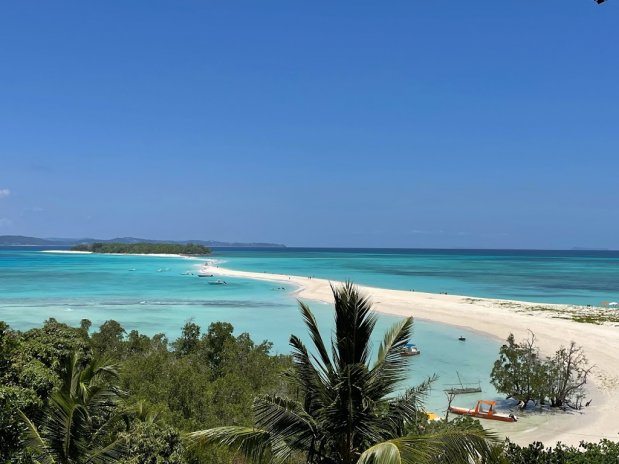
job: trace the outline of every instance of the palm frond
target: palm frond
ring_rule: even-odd
[[[113,412],[119,397],[117,389],[108,383],[117,376],[116,367],[106,362],[87,359],[75,352],[70,358],[65,360],[65,364],[62,370],[64,382],[61,388],[50,396],[37,424],[23,416],[25,422],[28,428],[31,446],[39,453],[39,461],[45,463],[84,463],[101,464],[115,462],[122,454],[122,445],[118,440],[114,441],[112,428],[117,417]]]
[[[76,456],[86,454],[85,441],[89,434],[91,422],[91,418],[85,407],[74,400],[59,392],[53,394],[50,398],[48,406],[48,419],[45,425],[45,436],[48,447],[58,451],[63,458],[70,459]]]
[[[190,441],[195,445],[206,447],[210,445],[221,445],[239,452],[250,461],[259,464],[270,462],[274,459],[271,447],[271,435],[266,431],[253,428],[236,426],[228,426],[193,432],[187,435]]]
[[[85,461],[85,464],[110,464],[118,462],[121,458],[127,454],[128,450],[125,443],[119,439],[118,439],[104,447],[96,449],[90,453],[88,457]]]
[[[362,454],[357,464],[382,463],[382,461],[372,460],[377,458],[380,451],[385,449],[381,446],[388,443],[396,447],[399,451],[399,456],[402,464],[468,464],[474,459],[484,462],[492,462],[493,455],[490,443],[496,436],[478,427],[459,427],[449,426],[446,430],[439,431],[434,433],[418,435],[412,434],[391,440],[374,446]]]
[[[475,424],[468,426],[451,426],[446,430],[420,436],[426,440],[435,443],[440,451],[440,462],[451,463],[469,463],[471,457],[475,457],[479,459],[483,462],[492,462],[493,456],[492,447],[489,445],[497,440],[496,435],[483,429]]]
[[[309,331],[313,343],[319,355],[319,358],[326,371],[332,371],[333,368],[331,360],[319,330],[317,322],[313,314],[307,304],[299,301],[300,308],[305,324]]]
[[[263,395],[256,398],[254,402],[255,423],[261,428],[269,432],[273,435],[277,435],[287,440],[298,439],[304,437],[311,438],[314,434],[316,427],[312,418],[308,413],[304,411],[301,404],[292,400],[274,395]]]
[[[407,389],[402,396],[405,401],[412,402],[416,405],[417,409],[419,410],[423,409],[424,404],[425,400],[431,389],[433,383],[437,381],[438,377],[435,373],[433,375],[427,378],[419,384],[414,386]]]
[[[393,325],[386,333],[381,344],[374,366],[375,367],[383,363],[392,356],[394,356],[394,351],[403,348],[408,341],[409,340],[413,324],[413,317],[408,317]],[[395,351],[399,355],[399,351]]]
[[[370,338],[377,320],[377,316],[372,310],[372,306],[369,298],[360,294],[356,286],[350,282],[346,282],[342,287],[338,288],[331,286],[335,302],[335,346],[334,359],[339,367],[359,363],[366,364],[369,358],[371,350]]]
[[[330,385],[329,390],[331,402],[325,403],[318,415],[323,428],[323,433],[332,438],[352,433],[356,436],[359,441],[366,443],[374,443],[385,440],[381,430],[376,428],[377,423],[374,419],[379,405],[383,400],[369,397],[365,394],[369,376],[368,368],[363,364],[354,364],[344,367]]]
[[[305,409],[309,414],[313,411],[325,396],[325,390],[324,386],[327,380],[314,366],[307,349],[300,339],[293,335],[290,339],[290,344],[292,347],[293,362],[295,374],[291,379],[298,384],[302,391],[305,397]]]
[[[394,443],[388,442],[382,442],[373,446],[361,454],[357,464],[402,464],[402,460],[400,450]]]
[[[413,318],[406,318],[393,326],[385,335],[384,339],[379,348],[378,356],[371,370],[371,378],[368,388],[368,396],[377,397],[383,397],[392,393],[397,390],[399,383],[405,379],[407,374],[410,358],[401,355],[401,350],[409,340],[413,322]]]
[[[27,436],[27,441],[30,445],[37,453],[36,460],[43,464],[55,464],[56,461],[47,446],[37,427],[22,411],[18,409],[19,414],[26,426]]]

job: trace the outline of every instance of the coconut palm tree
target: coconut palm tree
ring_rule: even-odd
[[[331,354],[320,333],[314,316],[307,305],[300,301],[300,309],[313,345],[311,352],[297,336],[290,337],[294,365],[289,377],[299,393],[299,400],[273,395],[259,396],[254,403],[255,427],[222,427],[195,432],[189,435],[198,446],[222,444],[239,451],[253,462],[277,463],[302,454],[308,464],[338,464],[464,462],[475,456],[486,459],[490,452],[487,440],[492,437],[476,427],[458,428],[446,424],[439,432],[426,434],[408,433],[421,411],[420,399],[427,392],[432,379],[398,394],[399,387],[407,375],[409,358],[400,355],[410,337],[413,324],[412,318],[406,318],[396,324],[386,333],[375,357],[372,353],[370,339],[376,324],[376,316],[367,297],[361,295],[353,284],[347,283],[339,288],[332,287],[335,303],[335,333],[331,340]]]
[[[35,455],[35,462],[43,464],[94,464],[114,462],[123,455],[124,448],[122,443],[110,434],[112,424],[116,418],[115,409],[122,392],[113,384],[119,378],[116,366],[97,360],[86,360],[75,354],[65,363],[62,387],[51,395],[45,408],[39,417],[31,420],[22,413],[22,418],[26,424],[29,444]]]

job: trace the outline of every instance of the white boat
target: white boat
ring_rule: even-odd
[[[400,353],[401,356],[413,356],[420,355],[421,351],[419,350],[415,344],[408,343],[404,348],[403,347]]]

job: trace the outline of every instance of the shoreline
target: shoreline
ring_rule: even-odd
[[[518,340],[524,338],[532,331],[536,337],[536,342],[542,353],[550,355],[573,340],[582,347],[591,365],[595,366],[587,386],[587,398],[592,399],[591,406],[578,411],[521,414],[521,420],[516,423],[508,424],[482,421],[485,427],[524,446],[535,441],[541,441],[547,446],[554,446],[558,441],[570,445],[577,445],[582,440],[596,442],[603,438],[619,441],[619,424],[614,413],[619,409],[619,323],[613,321],[600,324],[577,322],[578,318],[588,314],[597,315],[614,311],[572,305],[550,304],[428,293],[357,285],[360,290],[371,297],[376,312],[398,316],[409,316],[437,323],[469,329],[502,341],[512,332]],[[330,284],[338,285],[342,283],[325,279],[259,272],[241,271],[204,264],[199,270],[215,275],[244,278],[294,284],[297,288],[292,294],[298,298],[333,304]]]

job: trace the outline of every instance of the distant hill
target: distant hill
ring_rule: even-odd
[[[115,238],[107,240],[91,238],[40,238],[24,236],[4,235],[0,237],[0,246],[72,246],[80,244],[105,243],[124,243],[128,244],[139,243],[164,243],[187,244],[191,243],[202,245],[208,247],[250,247],[273,248],[285,248],[285,245],[279,244],[258,242],[254,243],[227,242],[207,240],[184,240],[180,241],[166,240],[153,240],[130,237]]]
[[[5,236],[0,236],[0,246],[4,245],[5,246],[31,245],[42,246],[50,245],[55,245],[54,243],[48,240],[39,238],[23,236],[3,235]]]

